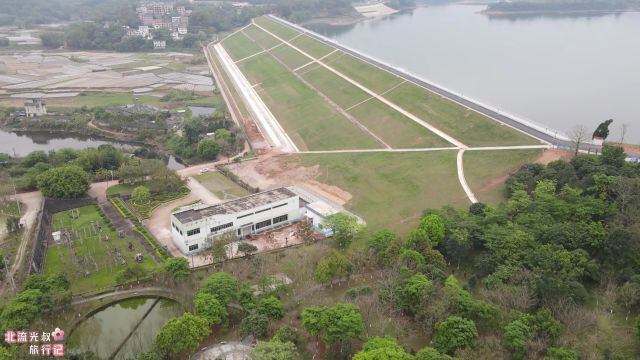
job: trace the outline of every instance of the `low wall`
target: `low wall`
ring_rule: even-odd
[[[53,214],[58,212],[65,211],[84,206],[95,204],[96,200],[91,198],[71,199],[54,199],[46,198],[40,214],[40,219],[37,226],[35,244],[32,251],[29,269],[29,274],[42,273],[44,268],[46,255],[49,243],[53,240],[52,235],[52,229],[51,222]]]

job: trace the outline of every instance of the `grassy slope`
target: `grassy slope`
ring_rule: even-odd
[[[262,98],[292,139],[300,149],[308,149],[312,150],[377,148],[379,146],[374,140],[331,107],[318,95],[299,81],[287,70],[268,54],[264,54],[248,60],[240,64],[243,71],[253,83],[260,83],[260,87],[264,90],[259,93]]]
[[[261,48],[252,41],[242,32],[237,32],[237,33],[225,39],[222,43],[232,59],[236,61],[261,51]]]
[[[269,52],[274,56],[284,63],[289,69],[295,69],[305,64],[309,63],[312,60],[299,52],[290,47],[286,46],[281,46]]]
[[[254,19],[255,23],[264,28],[270,32],[283,39],[287,41],[298,35],[299,33],[298,31],[286,26],[280,24],[271,20],[266,17],[262,17]]]
[[[267,49],[275,46],[281,43],[279,40],[268,34],[263,31],[255,26],[251,25],[243,30],[248,37],[254,41],[260,46]]]
[[[294,155],[283,157],[281,161],[302,163],[305,167],[319,165],[320,175],[315,180],[337,186],[354,196],[346,206],[365,219],[372,228],[386,227],[405,235],[416,225],[423,210],[450,204],[454,206],[469,206],[468,201],[457,179],[456,170],[456,151],[436,151],[434,152],[406,153],[328,154],[324,155]]]
[[[368,98],[368,94],[323,67],[317,67],[312,69],[310,65],[300,70],[302,77],[337,104],[344,109],[346,109]]]
[[[403,81],[403,80],[387,72],[381,70],[371,65],[361,61],[350,55],[344,54],[340,56],[336,53],[331,56],[326,58],[327,61],[331,61],[331,67],[361,84],[378,94],[385,92]]]
[[[206,188],[213,193],[220,199],[225,200],[229,200],[248,195],[250,193],[218,172],[210,172],[193,177]]]
[[[306,35],[302,35],[289,42],[294,46],[307,53],[313,57],[318,59],[330,53],[335,50],[334,48],[316,40]]]
[[[448,134],[452,135],[458,140],[470,146],[495,146],[539,144],[537,140],[507,126],[503,125],[476,112],[455,104],[450,101],[411,83],[405,83],[385,95],[386,98]]]
[[[110,240],[99,242],[97,236],[86,236],[75,240],[75,246],[76,256],[84,259],[85,267],[91,272],[88,277],[83,276],[82,268],[72,256],[67,245],[61,244],[50,246],[47,252],[45,266],[45,273],[50,274],[65,272],[71,283],[71,290],[76,293],[112,286],[116,284],[115,275],[127,266],[115,263],[112,248],[117,248],[126,260],[129,265],[135,264],[133,258],[136,253],[141,253],[145,254],[144,260],[141,265],[148,270],[154,270],[157,266],[151,257],[137,240],[119,237],[116,232],[103,225],[103,233],[108,232]],[[52,220],[52,226],[54,231],[61,229],[76,229],[81,235],[91,227],[91,222],[105,224],[94,205],[79,208],[81,216],[77,219],[72,219],[68,212],[55,213]],[[132,243],[134,247],[133,252],[127,249],[128,242]],[[98,265],[98,270],[89,257],[93,257]]]
[[[412,120],[386,105],[377,99],[372,99],[348,111],[356,119],[380,137],[393,148],[418,148],[441,147],[449,147],[454,145]]]
[[[464,153],[464,165],[465,177],[469,185],[480,201],[492,205],[496,205],[504,200],[504,191],[505,187],[504,182],[509,174],[513,172],[526,162],[532,161],[540,155],[543,150],[535,149],[529,149],[527,150],[474,151],[468,151]]]

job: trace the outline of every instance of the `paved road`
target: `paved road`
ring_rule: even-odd
[[[361,60],[374,65],[404,79],[415,83],[433,92],[493,119],[522,131],[534,137],[556,146],[566,148],[574,148],[574,144],[570,141],[564,139],[560,139],[555,136],[531,126],[511,117],[498,112],[433,84],[401,70],[371,58],[354,50],[327,39],[320,35],[271,15],[271,18],[282,24],[303,32],[319,41],[336,48]],[[600,146],[589,144],[582,144],[581,149],[585,151],[591,151],[600,150]]]
[[[249,360],[252,358],[248,355],[253,348],[240,342],[229,342],[219,344],[205,348],[190,357],[193,360],[215,360],[219,359],[226,360]]]

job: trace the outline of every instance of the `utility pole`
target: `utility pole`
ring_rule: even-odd
[[[17,194],[15,183],[15,181],[12,181],[14,192],[14,199],[15,199],[18,211],[18,218],[19,220],[21,216],[21,212],[20,203],[18,199]],[[19,222],[20,224],[20,221]]]

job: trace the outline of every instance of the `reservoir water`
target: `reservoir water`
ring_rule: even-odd
[[[309,28],[348,46],[434,82],[454,91],[504,111],[567,133],[578,124],[585,125],[591,133],[601,121],[612,118],[610,141],[620,141],[622,124],[627,124],[625,142],[640,143],[640,12],[583,16],[527,17],[489,17],[478,13],[485,5],[452,5],[425,7],[375,20],[365,21],[351,26],[339,27],[316,25]]]

